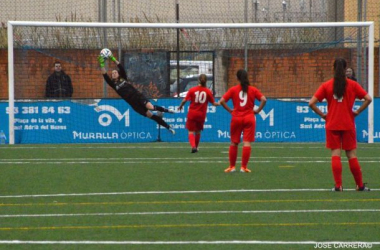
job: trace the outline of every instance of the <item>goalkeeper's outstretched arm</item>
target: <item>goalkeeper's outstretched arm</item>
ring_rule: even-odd
[[[98,56],[98,58],[97,58],[101,69],[101,73],[102,73],[104,79],[107,83],[109,85],[113,88],[115,88],[115,84],[114,84],[109,76],[108,77],[107,70],[105,68],[105,60],[102,56]]]
[[[121,64],[120,63],[112,54],[109,58],[117,65]]]
[[[99,55],[97,59],[99,63],[99,65],[101,69],[101,72],[104,76],[107,72],[105,68],[105,59],[101,56]]]
[[[112,54],[109,58],[116,64],[119,70],[120,77],[126,80],[127,80],[127,75],[126,71],[123,66],[124,65],[121,65],[119,61],[118,61]]]

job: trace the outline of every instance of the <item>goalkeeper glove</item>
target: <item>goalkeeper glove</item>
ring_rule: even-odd
[[[101,68],[104,68],[105,66],[105,61],[103,57],[99,55],[98,57],[98,61]]]
[[[111,54],[109,58],[114,62],[116,62],[116,58]]]

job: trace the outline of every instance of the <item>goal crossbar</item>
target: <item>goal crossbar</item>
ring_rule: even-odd
[[[45,22],[23,21],[8,21],[8,25],[19,26],[27,26],[50,27],[87,27],[110,28],[297,28],[330,27],[369,27],[375,23],[368,21],[366,22],[325,22],[303,23],[117,23],[75,22]]]

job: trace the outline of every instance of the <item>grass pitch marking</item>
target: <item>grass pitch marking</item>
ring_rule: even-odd
[[[226,156],[207,156],[205,157],[199,156],[195,157],[116,157],[104,157],[68,158],[32,158],[34,159],[28,158],[1,158],[0,162],[10,162],[14,161],[21,162],[25,161],[29,162],[38,161],[84,161],[82,162],[91,161],[124,161],[133,160],[137,161],[141,160],[142,161],[151,160],[155,161],[156,160],[195,160],[193,159],[200,160],[213,160],[217,159],[222,160],[226,160]],[[274,160],[279,159],[295,159],[312,160],[331,161],[331,157],[311,156],[283,156],[285,157],[279,156],[254,156],[251,160],[262,159],[266,159],[264,160],[270,159]],[[371,157],[360,157],[361,160],[375,160],[380,161],[380,156],[375,156]],[[223,153],[228,153],[227,151]]]
[[[177,215],[212,214],[268,214],[275,213],[273,214],[300,213],[343,213],[341,212],[350,213],[354,213],[358,212],[361,213],[365,212],[376,213],[380,212],[380,209],[330,209],[326,210],[261,210],[239,211],[183,211],[161,212],[135,212],[113,213],[89,213],[67,214],[18,214],[0,215],[0,218],[27,218],[34,217],[32,218],[45,217],[82,217],[93,216],[97,217],[104,216],[134,216],[157,215]]]
[[[152,205],[175,204],[198,204],[196,205],[205,204],[234,204],[247,203],[245,204],[254,203],[307,203],[318,203],[327,202],[331,203],[352,202],[380,202],[380,199],[292,199],[294,200],[288,199],[290,200],[197,200],[159,201],[136,201],[114,202],[57,202],[35,203],[0,203],[0,207],[18,207],[57,206],[116,206],[120,205],[124,206],[131,205]]]
[[[239,227],[309,227],[332,226],[354,227],[361,226],[380,226],[380,221],[378,222],[319,222],[291,223],[226,223],[204,224],[149,224],[143,225],[139,224],[121,225],[102,225],[98,226],[94,225],[85,226],[87,225],[73,226],[52,226],[30,227],[0,227],[0,231],[32,231],[55,230],[101,230],[134,229],[157,228],[216,228]]]
[[[321,244],[339,246],[339,248],[345,248],[348,246],[370,246],[368,248],[372,248],[372,245],[380,245],[380,242],[373,242],[351,241],[325,241],[321,242],[313,241],[248,241],[242,241],[238,240],[228,241],[32,241],[10,240],[1,240],[0,244],[15,245],[314,245]]]
[[[22,195],[6,195],[0,196],[0,199],[5,198],[28,198],[51,197],[59,197],[82,196],[104,196],[127,195],[135,195],[168,194],[189,194],[212,193],[244,193],[277,192],[330,192],[331,194],[331,189],[241,189],[237,190],[210,190],[176,191],[145,191],[123,192],[119,192],[97,193],[82,193],[60,194],[44,194]],[[345,189],[344,192],[351,191],[357,191],[354,189]],[[380,191],[380,189],[371,189],[371,193],[373,191]]]
[[[174,164],[197,164],[201,163],[226,164],[228,158],[220,156],[218,157],[158,157],[118,158],[111,157],[81,158],[47,158],[27,159],[29,158],[19,159],[5,158],[0,159],[0,164],[10,165],[31,165],[32,167],[35,165],[71,165],[76,164],[81,165],[92,164],[90,165],[109,164]],[[290,157],[279,157],[273,156],[271,157],[253,157],[252,163],[277,163],[285,165],[302,164],[306,163],[321,164],[331,163],[330,157],[296,157],[298,156]],[[361,157],[360,163],[376,164],[380,163],[380,157]]]
[[[186,142],[180,143],[160,143],[158,144],[153,142],[148,144],[144,143],[143,144],[135,143],[128,145],[122,144],[118,145],[112,144],[98,144],[95,146],[90,146],[87,144],[74,144],[69,146],[64,144],[55,146],[53,145],[43,145],[39,146],[25,145],[20,144],[16,145],[9,145],[2,147],[2,149],[9,150],[15,149],[13,150],[27,149],[25,150],[36,149],[38,150],[43,149],[109,149],[173,149],[184,149],[188,150],[189,148]],[[325,142],[315,143],[287,143],[285,146],[284,143],[260,143],[255,143],[253,147],[256,149],[325,149]],[[201,149],[225,149],[229,147],[230,142],[223,142],[221,143],[204,143],[201,145]],[[378,150],[379,148],[378,144],[369,145],[366,143],[359,143],[359,149],[369,149]]]
[[[23,165],[35,165],[62,165],[60,164],[69,165],[75,164],[80,165],[84,165],[88,164],[92,165],[117,164],[156,164],[154,165],[161,164],[196,164],[203,163],[208,164],[212,163],[217,164],[228,164],[227,160],[219,160],[221,161],[213,160],[200,160],[195,159],[191,160],[186,160],[154,161],[96,161],[46,161],[42,162],[36,161],[0,161],[0,164]],[[252,163],[278,163],[301,164],[307,163],[320,164],[326,164],[332,162],[329,160],[323,160],[325,161],[317,160],[305,160],[295,161],[273,160],[252,160]],[[363,163],[374,164],[379,164],[380,160],[370,161],[372,160],[362,160],[359,162]]]

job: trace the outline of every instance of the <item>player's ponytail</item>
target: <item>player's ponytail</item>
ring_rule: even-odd
[[[346,60],[342,58],[337,58],[334,62],[334,79],[333,92],[337,99],[338,97],[338,99],[342,98],[345,92],[346,88],[346,75],[345,75],[347,64]]]
[[[249,83],[247,71],[243,69],[239,69],[237,73],[237,77],[240,82],[243,92],[246,93],[248,92],[248,86],[250,85]]]
[[[198,79],[198,80],[201,85],[201,86],[206,87],[207,80],[207,76],[205,74],[201,74]]]

